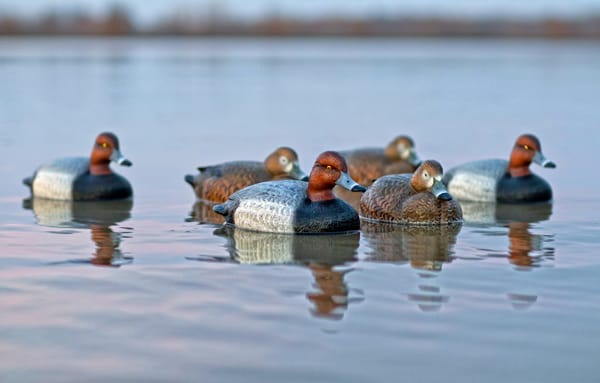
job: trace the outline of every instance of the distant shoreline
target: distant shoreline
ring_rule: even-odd
[[[164,17],[151,25],[138,25],[125,8],[116,6],[105,14],[92,16],[86,13],[69,12],[65,13],[49,12],[33,18],[23,18],[0,13],[0,37],[28,36],[37,37],[99,37],[213,37],[298,38],[380,38],[415,38],[440,37],[449,38],[572,39],[600,40],[600,14],[596,13],[575,18],[559,17],[520,18],[503,16],[470,18],[466,17],[392,15],[384,17],[366,17],[358,18],[338,16],[318,17],[310,19],[296,18],[288,16],[269,16],[256,20],[244,20],[229,18],[222,15],[198,15],[178,14]]]
[[[92,40],[96,39],[119,40],[124,40],[128,39],[137,40],[169,39],[171,40],[220,39],[250,40],[255,39],[291,41],[296,40],[365,40],[435,40],[439,39],[456,40],[477,40],[484,41],[488,40],[541,41],[549,41],[600,42],[600,37],[575,36],[561,37],[535,36],[511,36],[495,35],[491,36],[463,35],[404,35],[400,36],[380,35],[371,35],[367,36],[353,35],[276,35],[214,35],[147,34],[111,35],[106,35],[98,34],[94,35],[88,34],[84,35],[76,34],[16,34],[6,35],[0,34],[0,41],[7,40],[12,40],[45,39],[50,40],[71,39]]]

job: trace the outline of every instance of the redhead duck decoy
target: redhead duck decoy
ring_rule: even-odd
[[[442,181],[443,168],[438,161],[428,160],[422,163],[413,174],[398,174],[384,176],[380,178],[361,196],[360,209],[361,218],[368,220],[407,224],[426,224],[430,225],[449,224],[462,222],[462,212],[460,206],[447,191]]]
[[[109,165],[111,161],[123,166],[131,166],[132,164],[128,159],[124,158],[120,151],[119,141],[115,133],[105,132],[98,135],[89,158],[80,157],[60,158],[44,164],[35,171],[34,175],[23,180],[23,184],[30,187],[33,198],[44,198],[48,199],[82,201],[89,200],[102,200],[123,199],[131,197],[133,193],[131,185],[125,178],[113,172]]]
[[[186,175],[184,180],[191,185],[200,200],[216,202],[225,202],[231,194],[247,186],[266,181],[288,179],[308,180],[308,176],[300,169],[297,153],[289,147],[280,147],[268,156],[264,162],[252,161],[236,161],[205,167],[197,167],[200,173],[196,176]]]
[[[369,186],[379,177],[389,174],[412,173],[421,162],[414,148],[414,141],[408,136],[400,135],[388,144],[386,148],[365,148],[346,151],[341,151],[340,154],[346,159],[350,177],[363,186]]]
[[[313,233],[340,232],[358,230],[360,226],[358,214],[349,204],[335,197],[332,190],[336,184],[352,191],[366,191],[363,187],[349,177],[345,160],[337,152],[327,151],[318,156],[310,174],[308,183],[295,180],[271,181],[249,186],[231,195],[227,202],[214,206],[214,211],[224,216],[227,224],[232,224],[239,228],[265,232],[286,233]]]
[[[444,182],[447,186],[450,193],[459,200],[472,201],[509,203],[550,201],[552,197],[552,189],[546,181],[530,171],[529,165],[533,162],[547,168],[555,168],[556,166],[553,162],[546,159],[542,152],[540,142],[536,136],[529,134],[525,134],[518,137],[512,150],[509,161],[498,159],[479,160],[460,165],[449,170],[444,178]]]

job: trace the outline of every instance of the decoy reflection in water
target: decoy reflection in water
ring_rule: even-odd
[[[120,245],[122,237],[122,233],[114,232],[109,226],[90,225],[91,237],[96,247],[94,257],[89,261],[93,264],[99,266],[110,266],[117,267],[132,262],[132,258],[124,255],[120,249]]]
[[[511,293],[507,293],[507,297],[512,307],[516,310],[527,310],[537,302],[538,296],[533,294]]]
[[[526,204],[513,204],[461,201],[461,205],[465,224],[474,225],[493,225],[507,223],[511,221],[516,221],[532,223],[540,222],[548,220],[552,213],[552,203],[546,202]]]
[[[225,237],[227,241],[226,246],[231,258],[237,262],[247,264],[297,264],[306,266],[314,276],[315,282],[315,291],[307,292],[306,297],[315,307],[310,311],[313,315],[330,319],[342,319],[345,311],[350,303],[357,302],[363,300],[361,291],[348,288],[344,280],[345,275],[353,269],[340,269],[336,268],[355,261],[361,235],[357,232],[340,234],[304,235],[297,235],[256,232],[238,229],[230,226],[224,226],[215,230],[215,234]]]
[[[339,265],[356,260],[356,256],[360,238],[360,234],[356,232],[333,234],[305,235],[296,235],[281,233],[268,233],[245,230],[230,226],[223,226],[215,230],[215,234],[226,238],[226,248],[233,260],[239,263],[250,264],[283,264],[296,263],[305,264],[311,262],[315,262],[324,264]]]
[[[443,294],[440,287],[434,285],[431,281],[436,272],[442,271],[442,264],[452,262],[457,235],[462,227],[461,222],[450,225],[435,226],[401,225],[385,223],[378,223],[363,221],[361,225],[362,236],[366,243],[368,248],[365,261],[395,263],[400,264],[409,263],[418,273],[421,278],[421,282],[417,287],[417,292],[407,294],[408,299],[416,304],[421,311],[439,311],[444,303],[449,302],[449,297]]]
[[[418,226],[378,223],[363,221],[361,225],[362,235],[369,249],[366,253],[368,261],[399,263],[409,263],[416,269],[430,271],[441,271],[443,263],[451,263],[454,253],[453,248],[456,242],[456,238],[462,227],[460,223],[438,226]]]
[[[202,224],[214,224],[218,225],[222,224],[226,221],[223,216],[213,211],[214,203],[209,202],[207,201],[199,200],[194,203],[191,213],[189,221],[195,221]]]
[[[442,294],[441,288],[437,286],[426,284],[422,284],[418,286],[418,290],[419,291],[407,294],[408,299],[416,304],[421,311],[430,312],[440,311],[444,303],[446,303],[450,300],[449,296]]]
[[[95,253],[92,259],[78,260],[71,260],[59,263],[91,263],[95,265],[118,266],[131,262],[132,258],[123,255],[120,248],[122,233],[113,231],[111,227],[130,218],[133,201],[128,199],[105,201],[65,201],[40,198],[31,198],[23,201],[23,208],[32,210],[39,225],[43,226],[61,228],[90,229],[91,237],[95,245]]]
[[[343,319],[344,314],[350,302],[361,302],[364,298],[360,297],[349,297],[349,289],[344,279],[345,275],[352,269],[342,270],[334,269],[334,265],[317,263],[312,262],[307,265],[313,275],[315,282],[313,286],[315,291],[305,293],[307,299],[314,304],[314,308],[310,310],[313,316],[337,320]]]
[[[508,260],[519,269],[528,269],[539,266],[545,261],[553,259],[555,249],[547,244],[553,240],[553,234],[535,234],[531,232],[532,224],[548,220],[552,213],[552,203],[514,204],[503,204],[468,202],[462,203],[465,222],[469,225],[481,227],[493,227],[507,228],[509,241],[508,252]],[[497,235],[497,232],[481,231],[485,235]]]

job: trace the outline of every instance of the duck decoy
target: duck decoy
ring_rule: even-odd
[[[531,134],[524,134],[518,137],[512,150],[509,161],[498,159],[488,159],[471,162],[451,168],[445,175],[443,180],[451,194],[459,200],[472,201],[508,203],[533,202],[543,202],[552,200],[552,189],[548,182],[531,172],[529,167],[532,162],[546,168],[556,168],[555,163],[546,159],[542,152],[539,139]]]
[[[369,186],[378,178],[384,175],[404,173],[412,173],[417,167],[421,161],[416,153],[413,139],[405,135],[400,135],[395,138],[384,148],[363,148],[338,152],[346,159],[350,176],[363,186]]]
[[[32,198],[42,198],[60,200],[69,200],[78,201],[123,199],[132,197],[133,192],[130,183],[123,177],[113,172],[109,166],[112,161],[123,166],[129,166],[133,164],[121,154],[119,140],[115,134],[108,132],[103,132],[97,136],[90,157],[74,157],[60,158],[46,163],[37,168],[33,176],[24,179],[23,183],[31,189]]]
[[[265,181],[289,179],[307,180],[308,176],[300,169],[297,153],[289,147],[280,147],[268,156],[264,162],[252,161],[233,161],[211,166],[198,167],[199,174],[195,176],[185,175],[185,181],[193,187],[198,199],[211,202],[225,202],[231,194],[247,186]]]
[[[362,191],[366,189],[348,176],[345,159],[336,152],[328,151],[318,156],[310,174],[308,183],[295,180],[271,181],[249,186],[231,195],[225,203],[213,206],[214,211],[224,216],[227,224],[232,224],[239,228],[265,232],[288,233],[323,233],[352,231],[361,228],[357,212],[347,203],[335,197],[332,190],[336,184],[353,191]]]
[[[462,213],[461,208],[457,201],[453,200],[442,182],[443,169],[440,163],[434,160],[427,160],[422,163],[413,174],[399,174],[383,176],[376,181],[362,196],[360,202],[360,217],[370,221],[376,221],[406,224],[422,224],[429,225],[452,224],[462,222]]]

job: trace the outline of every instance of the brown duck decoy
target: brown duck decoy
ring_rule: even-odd
[[[377,180],[363,195],[360,202],[360,217],[372,221],[380,221],[407,224],[418,224],[435,225],[456,223],[462,221],[462,212],[460,206],[447,191],[442,181],[443,168],[436,160],[427,160],[422,163],[413,174],[401,174],[384,176]]]

